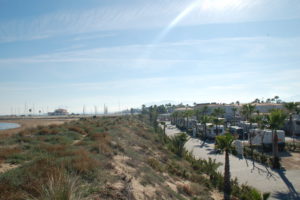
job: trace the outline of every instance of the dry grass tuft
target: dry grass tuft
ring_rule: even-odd
[[[28,199],[35,200],[78,200],[82,199],[82,195],[80,191],[80,187],[79,180],[77,177],[66,175],[68,174],[62,173],[60,169],[58,173],[54,174],[49,177],[47,182],[43,185],[39,191],[39,197],[37,198],[30,198]]]
[[[179,192],[188,196],[193,196],[194,193],[193,192],[189,184],[178,184],[177,187],[177,189]]]
[[[18,147],[12,147],[14,148],[9,147],[7,148],[0,148],[0,160],[5,160],[10,156],[14,154],[16,154],[22,152],[22,149]]]
[[[46,127],[38,126],[37,134],[40,135],[54,135],[59,134],[59,131],[56,129],[52,129],[48,127]]]
[[[76,156],[71,160],[71,162],[70,166],[74,169],[76,173],[81,174],[86,174],[95,170],[100,166],[100,161],[97,160],[91,157],[87,151],[83,149],[80,150],[76,152],[75,153]]]
[[[82,135],[86,135],[87,134],[85,130],[80,127],[79,127],[75,125],[71,126],[68,128],[71,132],[72,131],[82,134]]]

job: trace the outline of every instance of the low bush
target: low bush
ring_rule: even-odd
[[[74,153],[75,156],[74,156],[69,160],[64,163],[65,167],[71,171],[69,172],[76,172],[74,173],[85,175],[89,173],[92,173],[99,168],[101,162],[91,157],[88,152],[83,149],[82,149],[75,152]]]
[[[74,155],[74,153],[70,150],[68,146],[63,144],[48,144],[44,143],[46,144],[41,144],[36,147],[35,150],[36,151],[41,151],[50,155],[52,155],[56,157],[62,157]]]
[[[40,139],[43,139],[41,140],[47,143],[54,144],[71,144],[72,142],[72,140],[66,136],[62,135],[50,135],[46,136]]]
[[[251,156],[251,150],[250,148],[245,146],[244,149],[244,157],[247,158],[252,159],[257,162],[268,166],[272,166],[272,163],[271,165],[269,161],[273,158],[272,157],[266,154],[261,153],[256,150],[253,150],[253,154]]]
[[[8,147],[6,148],[0,148],[0,160],[5,160],[10,157],[14,155],[18,154],[22,152],[22,149],[18,147],[12,147],[14,148]]]
[[[29,160],[30,156],[28,154],[24,153],[15,153],[17,154],[13,154],[9,156],[8,155],[6,162],[12,164],[19,164],[27,160]]]
[[[185,151],[184,146],[184,145],[187,140],[187,135],[185,133],[181,133],[177,135],[176,135],[170,139],[170,143],[168,145],[169,149],[173,152],[180,157],[182,157]]]
[[[285,145],[285,150],[288,151],[296,152],[300,152],[300,143],[298,142],[294,143],[291,142],[287,143]]]
[[[185,195],[189,196],[193,196],[194,192],[191,188],[189,184],[179,184],[176,186],[178,191],[179,192]]]
[[[72,127],[71,125],[68,129],[68,130],[73,131],[79,133],[83,135],[84,135],[88,134],[85,132],[85,130],[78,126],[74,125]]]
[[[159,161],[154,158],[151,158],[147,159],[147,165],[148,163],[151,167],[152,168],[157,171],[161,172],[163,171],[163,167],[159,162]]]
[[[40,135],[54,135],[59,134],[59,131],[56,129],[51,129],[48,127],[38,127],[37,134]]]

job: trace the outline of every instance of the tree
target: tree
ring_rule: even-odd
[[[287,115],[281,110],[277,109],[274,109],[270,114],[268,118],[269,125],[272,132],[273,143],[272,147],[273,151],[273,168],[278,169],[280,168],[279,158],[278,151],[278,139],[277,130],[281,128],[283,126]]]
[[[253,119],[254,122],[258,124],[258,126],[260,129],[264,129],[267,128],[268,122],[266,119],[266,116],[262,115],[256,115]],[[263,141],[265,136],[265,132],[263,130],[261,133],[260,131],[261,141],[261,151],[263,155],[263,149],[264,145]]]
[[[142,114],[147,114],[146,106],[143,104],[142,107]]]
[[[209,110],[208,106],[204,106],[202,109],[202,113],[203,115],[207,115],[209,111]]]
[[[171,147],[170,145],[171,150],[175,153],[180,157],[182,157],[184,150],[184,145],[187,140],[187,135],[185,133],[182,133],[178,134],[171,138]]]
[[[234,142],[234,137],[229,133],[224,134],[226,135],[221,135],[216,137],[216,148],[221,150],[224,151],[225,151],[225,157],[224,176],[224,199],[226,200],[230,200],[231,191],[230,172],[230,167],[229,152],[230,152],[232,147],[231,147],[233,140]]]
[[[292,123],[293,114],[296,112],[298,104],[293,102],[289,102],[291,103],[285,103],[284,106],[285,107],[289,114],[289,134],[292,135],[293,135],[293,143],[295,146],[295,135],[293,129],[293,121]]]
[[[211,117],[207,115],[203,115],[200,120],[202,125],[203,125],[204,129],[203,131],[204,133],[204,137],[206,140],[207,136],[207,122],[208,124],[211,120]]]
[[[132,107],[130,110],[131,115],[134,115],[134,109]]]
[[[187,121],[186,122],[186,128],[188,131],[189,118],[193,116],[194,115],[194,111],[192,110],[185,110],[184,113],[184,117],[185,117]]]
[[[275,96],[274,99],[275,103],[279,103],[280,99],[279,101],[279,96]]]
[[[250,122],[250,125],[249,130],[252,129],[252,121],[253,123],[252,114],[254,113],[256,106],[254,105],[248,104],[246,104],[242,106],[242,114],[245,116],[246,120]],[[250,145],[251,153],[251,157],[253,157],[253,153],[252,138],[252,133],[251,135],[249,131],[247,131],[248,137],[249,137]]]
[[[234,127],[236,124],[236,117],[237,107],[232,107],[233,116],[234,120]]]
[[[165,136],[166,134],[166,130],[165,132],[166,128],[166,122],[160,122],[163,127],[163,132]]]
[[[167,113],[167,110],[165,106],[163,105],[161,105],[157,107],[157,111],[160,115],[161,114]]]
[[[254,113],[256,106],[254,105],[248,104],[246,104],[242,106],[241,112],[244,116],[246,120],[246,121],[250,121],[251,118],[252,118],[252,114]],[[250,122],[250,130],[252,127],[252,123]]]
[[[223,164],[219,162],[216,162],[216,159],[211,159],[213,158],[209,157],[208,160],[203,160],[203,166],[204,170],[208,175],[210,178],[210,180],[214,180],[216,175],[217,175],[217,169]]]
[[[222,108],[218,107],[219,108],[215,108],[213,111],[213,115],[217,117],[223,117],[223,116],[225,112],[226,111]]]
[[[157,120],[158,116],[157,110],[157,107],[156,105],[154,106],[150,106],[149,109],[149,119],[150,123],[154,128],[156,132],[158,128],[158,124]]]
[[[257,97],[252,103],[260,103],[260,101]]]
[[[179,111],[176,111],[171,114],[172,121],[171,119],[173,125],[174,123],[176,125],[179,115]]]
[[[213,117],[212,119],[214,125],[215,123],[216,129],[216,135],[219,135],[219,126],[225,122],[221,119],[217,117]]]
[[[213,114],[215,117],[213,120],[213,121],[216,126],[216,135],[220,134],[219,133],[219,131],[218,126],[222,124],[220,123],[223,123],[223,120],[220,120],[219,117],[223,117],[223,116],[225,112],[225,110],[219,107],[213,110]]]

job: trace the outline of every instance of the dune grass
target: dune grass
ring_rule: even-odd
[[[124,116],[122,117],[105,117],[93,119],[89,118],[70,122],[60,125],[40,126],[36,128],[23,130],[17,134],[5,137],[5,141],[0,140],[0,163],[18,164],[19,167],[0,174],[0,199],[10,200],[35,199],[68,199],[72,200],[83,199],[191,199],[211,199],[211,191],[221,183],[213,184],[209,177],[211,172],[205,171],[205,163],[193,160],[188,154],[179,155],[170,150],[169,140],[160,133],[155,132],[153,128],[147,124],[145,119],[138,116]],[[218,177],[214,173],[212,177]]]

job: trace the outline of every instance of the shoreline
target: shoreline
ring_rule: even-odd
[[[16,123],[20,125],[20,127],[10,129],[0,130],[0,135],[8,135],[15,134],[19,133],[19,132],[29,128],[34,128],[38,126],[48,126],[52,124],[58,125],[71,121],[80,119],[78,118],[21,118],[15,119],[17,118],[12,119],[8,119],[0,118],[0,122],[7,123]]]
[[[21,127],[21,124],[17,123],[9,122],[0,122],[0,124],[1,125],[1,124],[5,124],[9,126],[7,127],[3,126],[3,129],[1,127],[2,126],[0,126],[0,132],[1,130],[9,130],[19,128]]]

